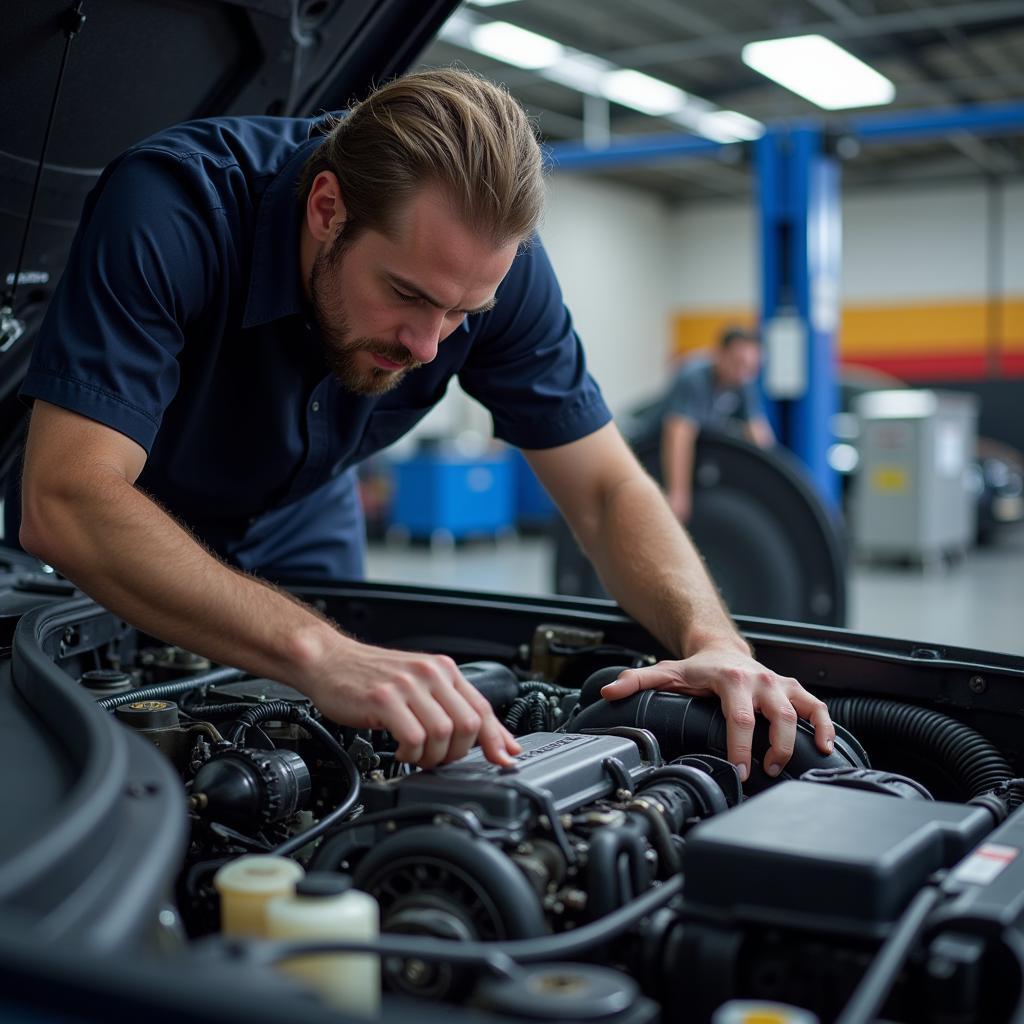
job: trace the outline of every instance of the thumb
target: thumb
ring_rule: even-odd
[[[672,667],[662,664],[636,669],[627,669],[614,681],[601,688],[601,696],[607,700],[619,700],[630,696],[642,690],[669,688],[682,682],[682,674],[679,670],[679,662]]]

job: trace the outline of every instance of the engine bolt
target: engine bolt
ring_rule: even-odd
[[[975,694],[984,694],[987,690],[987,683],[983,676],[975,675],[970,678],[968,686],[971,692]]]
[[[404,975],[407,981],[413,984],[420,984],[426,978],[428,971],[427,965],[424,961],[417,959],[410,959],[405,963]]]

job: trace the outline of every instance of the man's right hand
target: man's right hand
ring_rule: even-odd
[[[490,761],[508,765],[521,748],[499,722],[487,701],[461,676],[451,658],[370,647],[345,636],[310,609],[259,580],[224,565],[203,549],[179,524],[134,485],[146,461],[146,452],[135,442],[105,425],[38,400],[33,410],[25,461],[21,539],[23,547],[57,568],[103,606],[143,631],[221,663],[296,686],[335,722],[354,726],[387,729],[399,741],[398,758],[429,767],[461,757],[478,741]]]
[[[356,727],[388,730],[398,742],[397,759],[427,768],[459,759],[478,743],[489,760],[498,765],[511,765],[513,756],[521,752],[520,745],[498,720],[488,701],[459,673],[456,663],[450,657],[393,650],[366,645],[339,635],[326,652],[311,664],[301,687],[323,713],[337,723]]]

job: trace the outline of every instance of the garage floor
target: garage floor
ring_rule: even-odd
[[[863,633],[912,639],[916,641],[1014,653],[1024,656],[1024,529],[1003,536],[996,546],[973,551],[963,563],[940,571],[855,565],[851,571],[849,628]],[[507,538],[495,542],[479,541],[448,550],[398,544],[370,546],[368,573],[370,579],[424,583],[460,588],[535,594],[550,593],[552,549],[548,540],[537,538]]]

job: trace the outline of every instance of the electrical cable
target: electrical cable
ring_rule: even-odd
[[[171,697],[190,692],[205,686],[212,686],[235,681],[245,677],[246,673],[236,668],[224,667],[201,673],[184,679],[134,690],[101,699],[96,701],[97,706],[105,710],[113,710],[121,706],[143,700],[159,699]]]
[[[357,803],[360,795],[361,783],[358,770],[346,752],[342,751],[342,763],[349,775],[349,792],[339,805],[310,828],[293,836],[270,851],[275,856],[288,856],[319,838],[345,819]]]
[[[941,891],[934,886],[928,886],[917,893],[892,930],[834,1024],[873,1024],[932,910],[943,897]]]
[[[668,903],[682,891],[683,879],[677,876],[652,889],[602,918],[569,931],[543,937],[490,943],[440,939],[435,937],[419,939],[412,936],[384,935],[375,940],[329,940],[310,942],[227,942],[223,939],[209,940],[212,945],[258,965],[270,965],[291,957],[311,954],[356,952],[390,956],[414,957],[432,961],[442,959],[448,962],[482,966],[511,978],[518,974],[517,965],[570,960],[613,940],[623,932]]]

